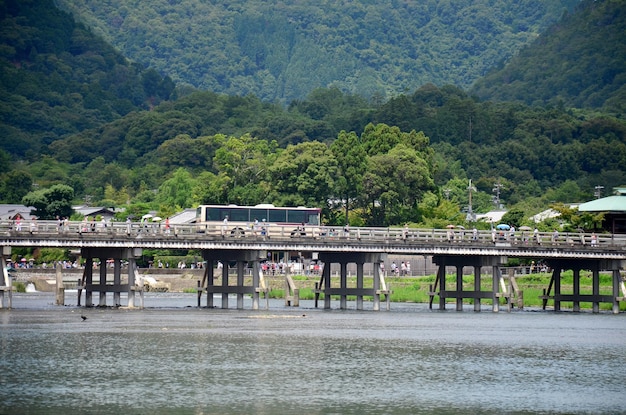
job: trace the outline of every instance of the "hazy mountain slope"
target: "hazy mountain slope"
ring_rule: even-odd
[[[180,82],[203,89],[235,95],[255,94],[262,99],[286,102],[303,98],[316,87],[336,86],[346,91],[367,96],[387,96],[413,90],[429,82],[439,85],[452,84],[467,88],[496,63],[514,54],[562,15],[564,10],[577,4],[579,0],[438,0],[410,1],[390,0],[368,1],[289,0],[281,2],[238,0],[223,2],[192,0],[180,1],[158,0],[56,0],[60,7],[70,11],[130,58],[154,68]]]
[[[148,107],[169,95],[173,88],[173,82],[163,79],[154,71],[145,71],[136,65],[132,65],[109,45],[93,35],[82,25],[76,24],[70,15],[57,9],[51,0],[24,1],[16,0],[0,0],[0,148],[17,158],[28,157],[39,157],[47,152],[47,145],[66,135],[104,124],[132,111]]]
[[[576,13],[568,15],[529,46],[525,48],[504,67],[494,71],[476,83],[472,92],[484,99],[506,101],[520,101],[529,104],[553,104],[562,103],[566,106],[602,108],[620,113],[626,112],[626,3],[622,0],[607,0],[601,1],[585,0],[579,7]]]

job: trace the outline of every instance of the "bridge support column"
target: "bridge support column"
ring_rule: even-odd
[[[573,302],[573,311],[577,312],[580,311],[580,302],[592,302],[592,313],[600,313],[600,303],[610,303],[614,313],[619,313],[619,306],[620,301],[624,301],[624,296],[620,296],[620,286],[621,280],[620,271],[626,265],[626,261],[614,260],[572,259],[555,259],[547,261],[548,265],[553,269],[552,278],[547,291],[539,298],[543,298],[544,308],[549,300],[554,300],[554,311],[560,311],[562,307],[562,302]],[[600,271],[607,271],[612,273],[611,295],[600,295]],[[573,273],[573,280],[572,293],[562,293],[562,270],[572,269]],[[586,290],[581,289],[580,270],[587,270],[591,271],[591,294],[588,287]],[[622,290],[626,292],[626,288]]]
[[[3,246],[1,254],[1,262],[3,277],[2,281],[0,283],[0,309],[5,308],[5,295],[8,301],[7,305],[10,310],[12,307],[12,290],[13,290],[11,278],[7,269],[7,263],[6,258],[11,255],[11,246]]]
[[[99,298],[98,305],[104,307],[107,305],[107,293],[113,293],[113,298],[114,306],[121,306],[121,293],[127,293],[128,302],[127,305],[130,309],[135,307],[135,292],[140,290],[141,302],[140,306],[143,307],[143,285],[136,286],[136,272],[135,257],[141,256],[141,249],[119,248],[82,248],[81,255],[85,260],[85,266],[82,280],[78,290],[85,289],[85,306],[89,307],[93,306],[93,292],[98,293]],[[121,263],[122,259],[128,261],[128,279],[127,283],[122,283],[121,272]],[[113,259],[113,283],[109,284],[107,280],[107,259]],[[98,258],[100,262],[99,269],[99,277],[98,284],[93,284],[94,258]]]
[[[229,308],[229,298],[228,300],[229,292],[229,264],[226,260],[222,269],[222,281],[221,290],[222,288],[221,295],[221,306],[224,310]]]
[[[378,253],[335,253],[323,252],[319,254],[319,258],[323,263],[322,275],[316,290],[316,296],[323,292],[324,294],[324,309],[331,309],[331,299],[332,295],[336,295],[340,297],[340,309],[348,309],[347,300],[348,296],[356,296],[356,307],[359,311],[363,309],[363,296],[371,296],[373,299],[373,311],[380,311],[380,298],[381,294],[386,295],[387,303],[387,309],[389,309],[389,296],[391,291],[387,288],[384,277],[380,271],[380,263],[384,261],[386,255]],[[356,283],[356,287],[348,287],[347,264],[354,263],[357,269]],[[373,267],[372,284],[371,288],[365,287],[364,278],[364,263],[372,263]],[[331,265],[337,262],[340,266],[339,287],[333,288],[331,282]]]
[[[114,285],[120,285],[121,283],[121,261],[117,260],[116,259],[113,263],[114,283]],[[118,307],[121,303],[121,293],[119,292],[114,292],[113,296],[114,304]],[[133,276],[134,278],[134,274],[133,272]]]
[[[357,263],[357,279],[356,283],[358,291],[364,289],[364,280],[363,282],[364,274],[364,263]],[[357,295],[356,302],[356,310],[363,310],[363,295]],[[377,262],[374,266],[374,272],[380,272],[380,267]]]
[[[331,288],[331,264],[324,262],[324,266],[323,268],[322,275],[324,286],[324,309],[331,309],[331,294],[330,296]]]
[[[107,285],[107,279],[106,258],[100,258],[99,272],[100,276],[99,281],[100,286],[103,287]],[[99,293],[99,306],[103,307],[106,306],[106,291],[101,290]]]
[[[242,261],[237,261],[236,269],[237,273],[237,286],[244,287],[244,273],[246,262]],[[244,299],[244,293],[239,291],[236,295],[237,301],[237,309],[243,309]]]
[[[553,272],[554,286],[555,298],[559,298],[561,295],[561,271],[560,267],[554,269]],[[554,305],[554,310],[556,311],[560,311],[561,307],[561,300],[559,299],[560,300],[555,300]]]
[[[460,294],[463,290],[463,272],[464,266],[460,264],[456,264],[456,291]],[[457,296],[456,301],[456,311],[462,311],[463,309],[463,297],[461,296]]]
[[[252,266],[253,270],[252,275],[252,286],[257,287],[252,295],[252,310],[258,310],[260,306],[260,289],[265,288],[261,286],[261,278],[262,272],[261,267],[259,261],[253,261]],[[265,295],[267,303],[267,307],[269,308],[269,299],[268,297],[269,293],[269,289],[265,290]]]
[[[207,307],[212,308],[214,303],[213,294],[221,294],[221,307],[225,309],[229,308],[229,294],[235,294],[237,298],[237,309],[244,309],[244,298],[246,294],[252,296],[252,309],[258,309],[260,296],[260,292],[263,291],[268,295],[268,288],[262,287],[261,274],[259,262],[267,257],[267,251],[223,250],[204,250],[202,254],[207,264],[207,269],[201,286],[199,290],[205,289],[207,294]],[[223,265],[221,273],[221,285],[215,285],[213,266],[216,261],[220,261]],[[235,262],[236,272],[236,285],[230,285],[229,280],[229,262]],[[246,265],[252,262],[252,278],[251,285],[245,285],[245,275]]]
[[[214,308],[214,297],[212,293],[214,291],[211,289],[214,285],[214,277],[215,279],[214,270],[214,260],[208,260],[207,263],[206,275],[207,297],[207,308]],[[205,287],[204,283],[201,287]]]
[[[439,265],[437,272],[437,278],[439,282],[440,286],[439,305],[439,310],[445,310],[446,304],[446,297],[440,294],[446,291],[446,259],[441,257],[441,262],[437,264]],[[434,263],[434,256],[433,261]]]
[[[481,267],[475,265],[474,268],[474,291],[478,293],[481,289]],[[479,298],[475,298],[474,301],[474,311],[479,312],[477,311],[481,311],[481,299]]]
[[[347,262],[341,262],[340,265],[340,287],[346,289],[347,287]],[[340,309],[344,310],[347,309],[347,292],[345,289],[340,296]]]
[[[620,299],[624,301],[624,297],[620,297],[620,283],[623,285],[619,269],[613,269],[613,276],[612,280],[613,286],[613,304],[612,311],[614,314],[618,314],[620,310],[620,303],[619,305]],[[623,293],[626,297],[626,288]]]
[[[500,264],[507,262],[505,257],[495,256],[491,257],[483,256],[437,255],[433,257],[433,261],[438,267],[435,285],[429,294],[431,298],[430,302],[431,306],[434,296],[439,296],[439,310],[445,310],[446,302],[446,298],[454,298],[457,311],[463,311],[463,300],[466,298],[472,299],[474,303],[474,311],[480,311],[481,307],[481,299],[492,299],[494,312],[499,312],[500,284]],[[481,291],[481,269],[485,266],[491,266],[493,270],[493,282],[491,291]],[[473,290],[463,290],[463,271],[465,266],[470,266],[474,268],[474,281]],[[446,266],[454,266],[456,270],[455,285],[455,290],[448,290],[446,286]],[[504,297],[510,295],[505,292]]]
[[[83,280],[81,285],[85,287],[85,307],[92,307],[93,305],[93,259],[90,255],[85,258],[85,266],[83,276]]]
[[[577,268],[573,270],[573,299],[574,297],[573,306],[573,311],[578,312],[580,311],[580,299],[579,301],[580,295],[580,269]]]
[[[599,295],[600,289],[600,287],[599,268],[594,268],[592,271],[592,293],[594,297]],[[592,306],[592,309],[593,313],[599,313],[600,304],[599,301],[598,301],[594,299]],[[555,294],[556,296],[556,291]],[[555,310],[556,312],[556,307]]]
[[[499,284],[501,277],[501,273],[499,265],[492,265],[492,311],[496,313],[499,312],[500,306],[499,301],[500,303],[500,298],[498,294],[499,290]]]

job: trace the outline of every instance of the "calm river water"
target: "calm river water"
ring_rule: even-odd
[[[53,294],[14,294],[13,310],[0,310],[0,414],[453,414],[460,413],[503,414],[626,414],[626,315],[539,311],[485,312],[430,311],[426,305],[392,304],[391,311],[341,311],[333,301],[333,310],[314,309],[312,302],[303,301],[300,308],[286,308],[283,301],[272,301],[269,310],[252,311],[250,301],[246,299],[246,310],[195,309],[196,297],[192,294],[148,294],[144,310],[62,307],[53,306]]]

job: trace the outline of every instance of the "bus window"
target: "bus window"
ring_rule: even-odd
[[[230,221],[234,221],[249,222],[250,218],[249,217],[249,210],[244,208],[240,209],[231,209],[229,219]]]
[[[288,210],[288,215],[287,222],[292,223],[305,223],[307,219],[306,216],[306,212],[304,211]]]
[[[319,225],[318,218],[318,214],[316,213],[307,213],[308,219],[307,223],[310,225]]]
[[[222,221],[225,215],[229,214],[228,213],[227,211],[223,213],[221,212],[225,210],[226,209],[215,207],[207,207],[206,210],[206,216],[205,220],[208,221]]]
[[[269,222],[278,223],[282,223],[286,222],[286,210],[271,210],[270,208],[269,213]]]
[[[250,221],[254,221],[255,218],[260,221],[263,221],[263,219],[268,220],[268,213],[267,215],[268,210],[266,209],[250,209]]]

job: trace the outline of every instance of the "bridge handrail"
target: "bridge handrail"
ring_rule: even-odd
[[[277,239],[312,238],[321,241],[331,241],[344,240],[374,242],[396,242],[429,244],[438,244],[447,242],[457,244],[497,244],[548,246],[585,246],[590,248],[603,247],[626,247],[626,235],[616,234],[597,234],[595,243],[590,233],[561,232],[555,240],[555,233],[549,232],[517,231],[513,233],[509,231],[492,230],[480,230],[474,234],[472,230],[458,229],[442,229],[387,227],[352,227],[346,228],[338,226],[307,226],[302,230],[293,225],[267,225],[263,228],[244,227],[233,225],[226,228],[222,225],[206,224],[171,224],[168,230],[163,222],[106,222],[106,226],[101,222],[70,221],[60,224],[56,221],[42,221],[31,222],[23,221],[19,230],[14,222],[5,220],[0,222],[0,234],[11,236],[44,235],[92,237],[101,237],[105,235],[118,238],[131,238],[143,237],[204,239],[219,238]]]

